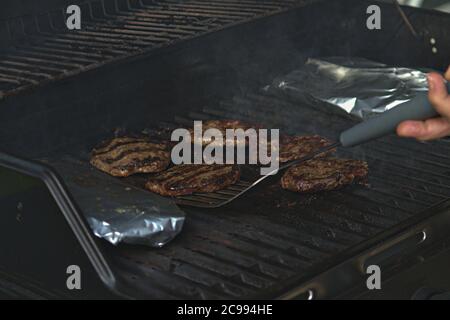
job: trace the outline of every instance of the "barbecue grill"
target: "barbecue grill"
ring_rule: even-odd
[[[318,134],[332,139],[357,121],[334,111],[323,103],[297,103],[288,96],[280,96],[262,89],[276,77],[290,72],[310,57],[331,56],[359,56],[391,65],[442,69],[448,65],[450,16],[444,13],[408,8],[403,9],[420,36],[414,37],[393,4],[379,3],[383,15],[382,30],[365,29],[367,1],[236,0],[110,0],[70,1],[80,5],[83,15],[82,30],[70,31],[65,28],[65,9],[58,0],[21,7],[11,0],[2,10],[0,24],[0,202],[1,208],[0,293],[18,297],[47,298],[109,297],[201,299],[290,298],[301,299],[370,296],[365,286],[367,265],[381,265],[384,280],[414,267],[446,249],[450,224],[450,143],[447,139],[426,143],[389,137],[349,150],[339,150],[339,155],[366,160],[371,169],[367,186],[351,186],[341,190],[306,196],[284,191],[276,183],[268,184],[222,208],[204,209],[184,207],[187,216],[183,232],[165,247],[156,249],[127,245],[113,246],[93,236],[80,209],[57,168],[35,159],[70,157],[86,162],[93,146],[117,129],[133,131],[185,127],[195,120],[230,118],[256,122],[293,134]],[[68,290],[66,286],[68,265],[79,265],[82,271],[82,290]],[[410,295],[424,283],[412,281],[402,294]],[[437,51],[432,49],[429,39],[434,37]]]

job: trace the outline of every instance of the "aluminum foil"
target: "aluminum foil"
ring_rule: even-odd
[[[383,64],[360,58],[352,58],[334,57],[319,59],[308,59],[300,69],[294,71],[283,77],[278,78],[269,86],[264,89],[280,94],[286,94],[300,101],[311,101],[311,98],[326,102],[339,108],[349,114],[364,118],[386,111],[412,99],[419,92],[428,90],[426,71],[406,68],[390,67]]]
[[[121,242],[132,244],[137,244],[155,247],[161,247],[173,239],[182,229],[185,219],[185,214],[172,201],[125,183],[104,173],[98,171],[85,162],[68,157],[56,160],[46,159],[41,160],[53,166],[64,180],[75,201],[85,216],[95,235],[115,245]]]

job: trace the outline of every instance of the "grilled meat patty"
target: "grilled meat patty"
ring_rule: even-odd
[[[256,130],[260,129],[262,125],[254,124],[238,120],[211,120],[207,121],[203,121],[202,126],[202,139],[195,139],[194,134],[194,128],[189,129],[191,134],[191,138],[193,143],[198,144],[207,145],[214,141],[203,136],[204,132],[209,129],[217,129],[222,133],[223,137],[223,141],[217,141],[218,144],[223,145],[226,143],[226,129],[241,129],[245,131],[252,128]],[[238,142],[235,137],[234,141],[238,146]],[[247,138],[244,144],[248,144]],[[216,141],[213,142],[216,143]]]
[[[321,159],[315,159],[293,166],[286,171],[281,180],[281,186],[285,189],[302,193],[307,193],[333,190],[345,185],[351,184],[352,182],[359,181],[366,177],[368,173],[368,165],[365,161],[346,159],[327,158]]]
[[[284,136],[280,137],[280,146],[279,161],[282,163],[290,161],[299,159],[306,156],[312,152],[331,144],[332,142],[327,139],[317,135],[313,135],[309,136]],[[323,156],[329,155],[334,152],[334,150],[322,155]]]
[[[166,143],[161,143],[153,142],[147,138],[123,137],[114,138],[103,143],[92,151],[91,164],[100,170],[108,173],[113,176],[124,177],[139,173],[152,173],[159,172],[167,168],[170,163],[170,151]]]
[[[145,185],[147,189],[156,193],[166,196],[175,196],[191,194],[197,192],[213,192],[224,188],[237,182],[240,177],[240,171],[238,166],[234,165],[177,165],[164,172],[160,173],[155,176],[150,178]]]

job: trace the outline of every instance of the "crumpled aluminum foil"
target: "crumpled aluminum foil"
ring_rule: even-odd
[[[96,236],[102,238],[115,245],[122,242],[130,244],[137,244],[155,247],[161,247],[173,239],[182,229],[185,219],[185,214],[171,201],[152,193],[122,182],[118,179],[109,176],[91,167],[88,163],[67,156],[57,160],[49,159],[40,160],[49,164],[56,169],[63,179],[76,202],[82,211]]]
[[[375,114],[381,113],[410,100],[419,92],[428,90],[426,71],[406,68],[389,67],[383,64],[360,58],[333,57],[320,59],[308,59],[301,68],[290,73],[284,77],[278,78],[269,86],[264,89],[288,95],[301,101],[317,99],[338,107],[348,113],[364,119]]]

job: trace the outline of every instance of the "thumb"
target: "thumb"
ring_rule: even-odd
[[[448,92],[445,84],[444,79],[440,74],[436,73],[428,73],[429,93],[429,98],[430,102],[434,105],[435,109],[442,115],[450,119],[450,96]]]

